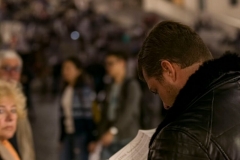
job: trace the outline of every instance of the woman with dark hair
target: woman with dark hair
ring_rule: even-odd
[[[79,60],[75,57],[70,57],[64,61],[62,70],[63,78],[65,83],[64,88],[62,93],[61,104],[61,133],[62,151],[60,159],[63,160],[88,160],[88,146],[94,139],[95,126],[93,118],[92,109],[92,104],[95,98],[94,93],[92,89],[90,78],[85,74],[82,66]]]

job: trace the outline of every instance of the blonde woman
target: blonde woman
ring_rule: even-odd
[[[17,129],[16,133],[9,141],[13,146],[15,150],[17,150],[21,159],[24,160],[35,160],[35,154],[33,140],[31,127],[27,116],[18,120]],[[12,83],[12,84],[19,83],[20,81],[23,64],[23,62],[20,56],[13,50],[0,50],[0,80],[5,80]],[[27,103],[30,103],[29,98],[28,99]]]
[[[17,121],[26,116],[24,108],[25,108],[25,102],[26,100],[20,88],[15,85],[11,84],[11,83],[0,80],[0,159],[7,160],[20,160],[19,156],[16,151],[8,140],[9,139],[13,136],[16,130],[17,126]]]

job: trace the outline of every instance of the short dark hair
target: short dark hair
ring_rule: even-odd
[[[82,70],[80,71],[82,72],[80,76],[77,77],[76,82],[74,86],[75,87],[82,87],[87,86],[91,87],[93,86],[91,78],[85,70],[85,69],[80,59],[76,56],[71,56],[67,58],[67,60],[66,58],[64,62],[71,62],[78,70]],[[65,83],[64,86],[65,88],[68,84],[68,82],[63,82]]]
[[[113,56],[123,60],[126,61],[128,60],[128,54],[126,52],[120,51],[108,51],[108,54],[107,52],[106,57]]]
[[[164,21],[159,23],[152,29],[147,37],[144,42],[138,56],[138,68],[139,78],[144,81],[143,72],[143,68],[148,77],[160,77],[161,79],[162,73],[162,69],[160,61],[165,60],[179,64],[183,68],[190,66],[197,62],[205,61],[213,58],[209,50],[197,33],[193,31],[190,27],[176,22],[170,21]]]
[[[65,62],[69,62],[73,63],[75,67],[79,70],[83,70],[83,66],[79,58],[75,56],[72,56],[68,57],[65,61]]]

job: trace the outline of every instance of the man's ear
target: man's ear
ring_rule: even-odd
[[[161,61],[161,65],[163,72],[163,77],[167,80],[171,82],[175,82],[176,80],[176,71],[174,66],[173,65],[173,64],[166,60],[162,60],[164,61]]]

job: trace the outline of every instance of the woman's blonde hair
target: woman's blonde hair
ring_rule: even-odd
[[[26,103],[26,99],[24,95],[20,86],[21,85],[19,85],[12,83],[6,81],[0,80],[0,99],[5,97],[9,97],[12,98],[15,103],[16,103],[18,118],[24,118],[26,115],[26,109],[25,111]]]

